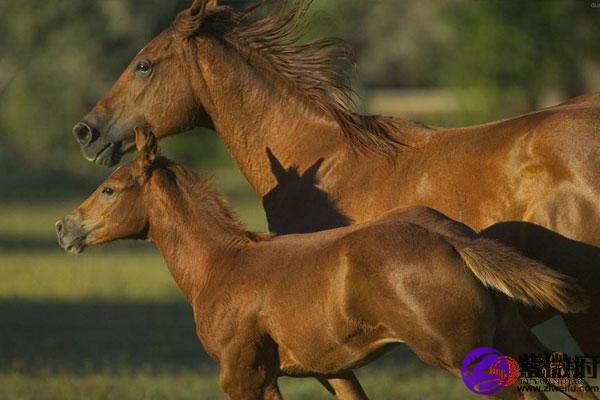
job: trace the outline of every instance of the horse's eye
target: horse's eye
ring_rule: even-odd
[[[149,75],[152,70],[152,67],[149,61],[145,60],[142,60],[138,61],[135,67],[135,70],[136,74],[140,75],[145,76]]]
[[[115,191],[110,187],[106,187],[102,190],[102,194],[103,194],[108,197],[112,197],[115,193]]]

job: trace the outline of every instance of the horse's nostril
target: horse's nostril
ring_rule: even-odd
[[[56,234],[57,232],[58,237],[62,237],[63,233],[63,224],[62,220],[60,220],[55,223]]]
[[[90,143],[93,139],[93,128],[87,124],[83,122],[78,122],[73,128],[73,134],[80,145],[84,146]]]

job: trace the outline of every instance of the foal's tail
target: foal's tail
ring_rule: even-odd
[[[584,311],[589,306],[589,298],[583,289],[576,283],[574,279],[522,255],[505,245],[493,240],[482,238],[471,239],[455,238],[448,238],[473,273],[484,285],[495,289],[514,299],[528,305],[536,306],[540,308],[550,306],[563,313]]]

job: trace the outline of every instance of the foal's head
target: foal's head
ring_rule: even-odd
[[[136,128],[136,137],[135,142],[138,152],[136,159],[118,169],[93,192],[75,211],[55,223],[59,243],[66,251],[79,253],[86,247],[125,238],[146,238],[148,223],[146,200],[150,186],[148,182],[159,159],[166,162],[166,159],[157,156],[157,143],[155,137],[151,134]]]

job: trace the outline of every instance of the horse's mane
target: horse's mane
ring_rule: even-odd
[[[153,168],[164,171],[168,176],[169,183],[181,194],[183,199],[189,203],[190,207],[195,208],[201,208],[210,214],[211,218],[214,218],[218,225],[242,239],[248,239],[254,241],[269,239],[270,235],[252,232],[247,230],[245,225],[238,217],[224,197],[215,191],[212,187],[210,180],[204,179],[198,174],[189,168],[173,162],[167,158],[160,156],[153,161]]]
[[[293,6],[287,8],[285,0],[275,0],[262,2],[243,10],[235,10],[229,7],[218,7],[195,16],[187,10],[180,13],[173,24],[176,31],[187,36],[202,34],[210,34],[219,36],[237,49],[260,55],[278,76],[284,77],[287,81],[316,106],[330,115],[339,125],[344,134],[355,147],[361,150],[374,151],[391,156],[402,146],[411,147],[421,141],[423,137],[410,138],[400,132],[418,126],[408,121],[391,117],[363,115],[354,112],[354,94],[350,85],[350,67],[355,64],[353,50],[344,40],[333,38],[318,39],[306,42],[301,41],[306,32],[307,10],[313,0],[296,0]],[[273,8],[265,16],[257,16],[265,4],[275,2]]]

